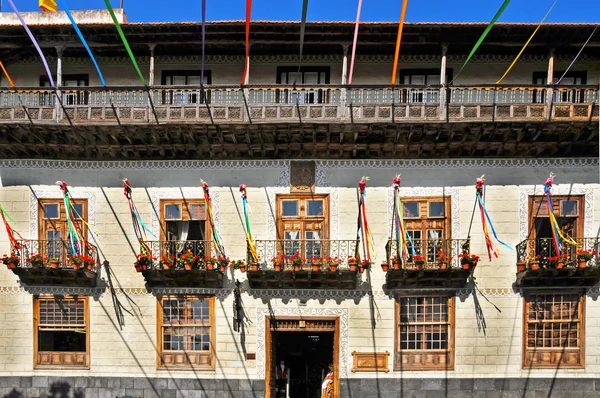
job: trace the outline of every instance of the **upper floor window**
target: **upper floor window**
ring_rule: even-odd
[[[585,101],[585,94],[583,90],[575,88],[562,88],[559,86],[570,86],[585,85],[587,81],[587,71],[571,71],[565,74],[564,71],[554,71],[552,84],[554,84],[564,75],[557,89],[553,93],[553,102],[580,103]],[[533,72],[533,84],[540,85],[544,85],[548,84],[547,79],[547,72]],[[546,102],[546,90],[534,90],[533,95],[534,102]]]
[[[449,370],[454,368],[454,298],[446,296],[402,297],[396,299],[396,347],[395,370]]]
[[[164,104],[171,105],[183,105],[204,104],[204,98],[209,105],[211,102],[211,94],[210,90],[201,91],[201,85],[211,84],[212,82],[210,70],[204,70],[204,80],[201,84],[201,79],[202,73],[198,70],[188,70],[178,71],[168,70],[162,72],[162,85],[171,86],[177,86],[177,89],[166,89],[163,93],[162,100]],[[182,86],[190,86],[188,89]]]
[[[63,266],[66,265],[66,259],[68,255],[72,254],[72,245],[64,243],[70,241],[70,230],[67,218],[67,210],[63,200],[59,199],[40,199],[38,212],[39,216],[38,224],[40,241],[37,250],[32,248],[35,252],[51,259],[54,258],[60,259]],[[87,219],[87,199],[75,199],[73,202],[73,210],[71,214],[73,221],[82,233],[87,240],[87,229],[86,225]]]
[[[441,85],[441,74],[440,69],[402,69],[400,72],[400,82],[404,85],[415,85],[424,86]],[[403,103],[439,103],[439,89],[413,88],[399,88],[398,93],[399,95],[398,102]],[[452,69],[446,69],[446,82],[452,79]]]
[[[584,340],[585,300],[583,296],[578,293],[545,293],[541,294],[530,294],[524,300],[524,310],[523,367],[540,368],[579,368],[584,367]]]
[[[206,212],[206,205],[204,200],[197,199],[193,200],[183,199],[178,199],[161,200],[161,232],[162,240],[173,241],[195,241],[206,240],[210,235],[210,225],[207,221]]]
[[[330,91],[326,89],[310,87],[310,86],[324,85],[330,83],[330,67],[322,66],[303,66],[299,68],[295,66],[288,67],[277,67],[276,83],[286,85],[308,85],[309,87],[299,87],[296,89],[276,89],[274,95],[273,99],[275,103],[304,104],[315,104],[328,103],[330,100]]]
[[[451,238],[450,233],[451,228],[450,221],[450,197],[431,197],[429,198],[403,198],[403,215],[407,231],[411,239],[409,243],[409,255],[412,255],[413,249],[416,254],[427,255],[426,263],[435,263],[439,250],[443,251],[447,255],[451,252],[444,241]]]
[[[71,88],[89,86],[89,74],[67,74],[62,76],[62,80],[59,85],[63,87],[61,90],[61,97],[64,105],[88,105],[89,95],[88,90],[81,90],[73,89]],[[40,100],[43,105],[48,106],[54,106],[55,97],[53,92],[47,92],[41,94]],[[50,79],[46,76],[40,76],[40,87],[50,87]],[[52,76],[55,81],[57,76]]]
[[[36,368],[47,368],[54,367],[63,369],[69,367],[89,368],[90,363],[89,352],[90,335],[89,330],[89,313],[87,297],[76,296],[60,298],[52,296],[35,296],[34,301],[34,364]]]
[[[164,296],[158,299],[159,312],[158,327],[159,367],[196,367],[210,369],[215,369],[215,343],[216,333],[215,328],[214,297],[186,296]]]

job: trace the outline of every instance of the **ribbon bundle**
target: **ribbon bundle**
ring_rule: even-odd
[[[19,243],[15,237],[15,234],[20,240],[26,241],[17,231],[12,228],[8,221],[15,223],[15,222],[9,215],[0,204],[0,214],[4,223],[10,243],[11,247],[11,254],[23,248],[23,245]]]
[[[212,210],[212,206],[209,189],[209,185],[204,181],[200,180],[203,189],[207,212],[208,219],[210,224],[214,242],[215,246],[218,256],[222,258],[226,258],[225,252],[224,248],[222,244],[222,240],[218,231],[215,226]]]
[[[146,230],[151,236],[156,237],[144,223],[140,216],[136,206],[132,198],[132,189],[130,184],[127,179],[123,179],[124,189],[124,194],[128,201],[130,212],[132,219],[133,228],[137,238],[140,245],[140,250],[141,254],[148,255],[150,254],[150,250],[146,242]]]
[[[411,254],[414,258],[416,254],[415,248],[411,238],[406,228],[403,216],[403,205],[399,194],[399,190],[401,181],[400,174],[393,178],[394,197],[393,220],[392,230],[396,227],[396,233],[397,251],[396,255],[404,260],[408,257],[408,247],[411,247]]]
[[[372,263],[373,244],[373,240],[368,224],[367,219],[365,202],[366,200],[366,183],[369,178],[363,176],[359,182],[360,196],[359,203],[358,226],[358,230],[357,234],[358,236],[362,230],[362,236],[365,243],[364,249],[365,259],[367,262]]]
[[[242,201],[243,210],[245,225],[245,230],[246,240],[248,248],[249,253],[253,261],[252,262],[258,261],[258,256],[256,247],[252,237],[250,226],[250,222],[248,214],[247,188],[247,184],[241,184],[239,187],[240,194]]]
[[[562,247],[561,240],[572,245],[576,246],[577,244],[574,240],[567,235],[563,234],[554,215],[554,209],[552,201],[551,192],[552,185],[554,181],[554,175],[552,172],[549,177],[546,181],[544,186],[544,190],[546,197],[547,204],[547,209],[550,222],[553,233],[553,240],[556,251],[556,256],[560,256],[562,252]]]
[[[511,246],[501,241],[498,237],[495,229],[485,206],[484,200],[484,187],[485,179],[483,174],[481,177],[476,180],[476,199],[480,212],[484,236],[486,244],[489,260],[491,261],[493,256],[498,259],[499,252],[498,249],[490,237],[490,231],[491,231],[496,241],[511,250],[513,250]]]
[[[96,250],[87,242],[83,233],[80,227],[75,220],[79,220],[93,232],[93,230],[89,224],[83,219],[82,215],[78,213],[75,207],[66,182],[62,181],[57,181],[56,183],[60,188],[63,194],[67,224],[69,231],[69,239],[71,246],[72,253],[78,255],[84,255],[83,247],[85,247],[92,252]]]

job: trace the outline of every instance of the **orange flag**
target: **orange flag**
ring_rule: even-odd
[[[58,10],[56,0],[39,0],[39,7],[43,10],[47,12],[57,12]]]

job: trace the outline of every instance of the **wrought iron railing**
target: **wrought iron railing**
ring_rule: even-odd
[[[206,264],[205,259],[208,257],[218,259],[216,248],[212,241],[197,240],[177,241],[174,240],[170,241],[150,241],[144,242],[147,244],[154,259],[148,269],[165,269],[164,263],[168,261],[173,261],[173,266],[168,268],[180,269],[184,269],[184,261],[179,260],[182,255],[189,251],[193,257],[198,257],[193,262],[193,266],[197,268],[204,268]]]
[[[359,240],[256,240],[255,243],[257,251],[258,259],[253,259],[249,252],[247,259],[249,264],[255,261],[261,264],[261,269],[272,269],[276,259],[283,257],[283,266],[287,268],[292,267],[292,261],[291,257],[297,254],[308,266],[313,258],[323,262],[324,269],[327,263],[333,261],[339,264],[340,268],[347,268],[349,257],[359,257]]]
[[[78,243],[65,240],[22,240],[18,242],[22,247],[18,254],[20,260],[16,267],[27,268],[73,268],[70,258],[76,251]],[[98,272],[101,266],[97,247],[86,241],[83,247],[83,252],[88,256],[90,256],[93,263],[93,271]]]
[[[517,252],[517,262],[527,265],[535,261],[539,262],[539,267],[550,268],[556,268],[560,262],[565,267],[577,267],[579,263],[578,257],[584,253],[590,255],[591,260],[587,261],[587,266],[595,266],[600,265],[600,259],[598,253],[600,249],[600,239],[596,238],[574,238],[575,245],[560,239],[560,256],[557,252],[555,243],[553,238],[539,238],[537,239],[527,239],[523,241],[516,246]]]
[[[401,264],[405,268],[411,268],[419,261],[424,261],[423,268],[439,268],[442,263],[449,267],[461,267],[461,256],[470,254],[470,241],[466,239],[426,239],[424,240],[412,240],[405,249],[407,254],[403,257],[402,248],[399,248],[396,240],[389,240],[386,246],[387,258],[387,262],[390,266],[395,263]]]

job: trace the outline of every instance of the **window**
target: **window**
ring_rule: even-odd
[[[49,368],[53,367],[64,368],[89,368],[89,321],[88,298],[77,296],[68,297],[40,296],[34,298],[34,367],[39,368]]]
[[[164,296],[158,300],[158,327],[159,367],[195,367],[209,369],[215,369],[215,357],[214,352],[216,331],[215,330],[214,297],[184,296]]]
[[[426,263],[436,263],[439,250],[448,255],[451,249],[445,240],[450,239],[450,201],[448,197],[433,197],[431,198],[403,198],[403,214],[407,231],[412,241],[412,247],[409,241],[409,255],[412,256],[413,250],[415,254],[426,255]]]
[[[277,196],[278,228],[279,238],[284,240],[277,250],[287,257],[297,253],[305,258],[320,257],[326,256],[324,244],[328,245],[324,241],[329,239],[329,195],[286,194]]]
[[[210,224],[206,218],[206,206],[204,200],[188,200],[180,199],[178,200],[161,200],[161,239],[164,243],[161,246],[161,255],[177,256],[188,250],[201,257],[205,257],[210,254],[210,250],[206,246],[206,241],[210,240],[211,233]]]
[[[202,85],[211,84],[211,70],[204,70],[204,81],[201,85],[201,78],[202,74],[200,70],[186,70],[182,71],[162,71],[162,85],[171,86],[178,86],[177,89],[170,90],[165,92],[162,99],[164,104],[174,105],[204,104],[203,93],[207,103],[211,104],[211,94],[210,90],[202,92],[200,88]],[[185,88],[182,86],[190,86],[190,88]]]
[[[585,102],[585,95],[583,90],[564,88],[560,88],[560,86],[570,86],[585,85],[587,81],[587,71],[571,71],[565,74],[564,71],[554,71],[552,84],[554,84],[564,75],[557,90],[553,94],[553,102],[580,103]],[[538,85],[544,85],[548,84],[547,79],[547,72],[540,72],[533,72],[533,84]],[[533,94],[534,96],[534,102],[541,103],[546,102],[545,91],[543,90],[535,90]]]
[[[585,298],[578,293],[565,293],[559,294],[545,293],[543,294],[530,294],[524,300],[524,330],[523,367],[542,368],[584,368],[584,342]]]
[[[85,90],[80,91],[72,88],[89,86],[89,74],[68,74],[62,76],[62,80],[60,89],[62,93],[61,97],[64,105],[66,106],[79,105],[88,105],[89,93]],[[40,101],[45,106],[54,106],[55,97],[52,92],[41,93]],[[50,87],[50,82],[47,76],[40,76],[40,87]],[[56,82],[56,75],[52,77]]]
[[[300,68],[295,65],[290,67],[278,67],[277,72],[276,83],[286,85],[325,85],[330,83],[330,67],[312,66],[303,66]],[[316,104],[329,103],[330,97],[329,90],[324,89],[306,88],[299,87],[298,89],[286,89],[276,90],[275,103],[308,104]]]
[[[401,84],[406,85],[433,86],[442,84],[440,78],[441,73],[440,69],[405,69],[400,71],[400,79]],[[400,89],[400,96],[399,101],[402,103],[439,103],[439,90],[432,90],[412,88],[410,89]],[[452,69],[446,69],[446,82],[452,79]]]
[[[41,254],[45,257],[52,258],[59,258],[61,266],[67,266],[67,256],[72,254],[73,251],[70,242],[70,237],[64,201],[60,199],[40,199],[38,212],[39,216],[39,234],[40,240],[32,242],[31,252]],[[87,238],[87,229],[86,225],[83,221],[87,221],[87,199],[76,199],[72,202],[74,208],[72,213],[74,221],[82,232],[86,240]],[[35,247],[36,243],[40,246]]]
[[[401,296],[396,299],[396,351],[395,370],[449,370],[454,368],[454,298],[445,296],[406,297]]]

